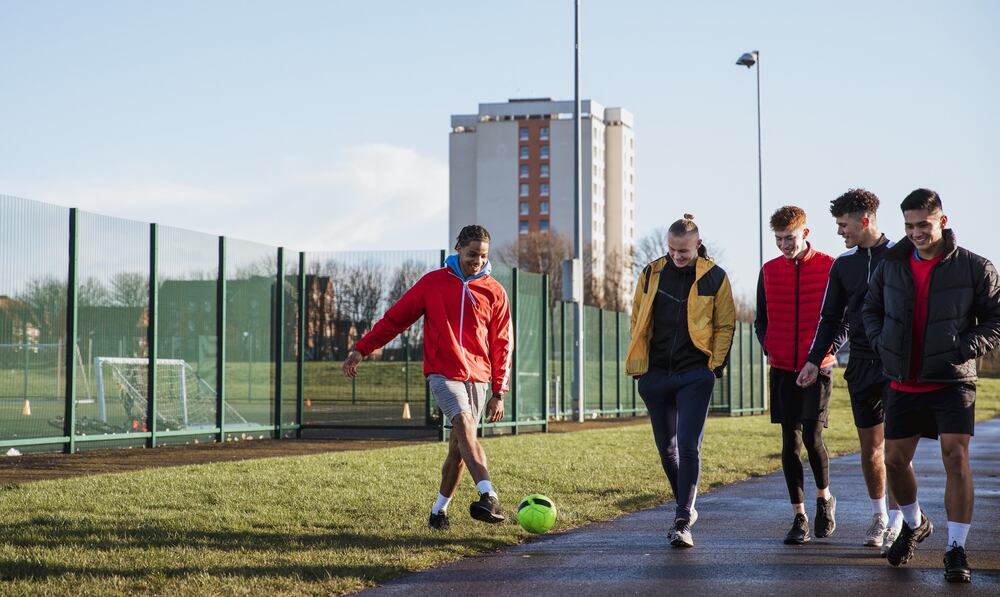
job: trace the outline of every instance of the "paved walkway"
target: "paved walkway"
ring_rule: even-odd
[[[868,595],[872,597],[903,595],[1000,595],[1000,419],[978,424],[971,451],[976,490],[976,509],[968,546],[974,581],[969,585],[950,585],[943,580],[942,557],[948,533],[943,503],[944,473],[937,442],[922,439],[914,464],[919,481],[921,505],[936,527],[933,536],[920,545],[909,565],[895,570],[877,555],[877,549],[862,547],[863,532],[870,519],[870,505],[862,479],[858,454],[831,460],[831,487],[839,498],[835,536],[795,547],[780,543],[792,520],[781,472],[724,487],[697,499],[701,517],[694,529],[696,547],[688,550],[671,549],[664,536],[674,506],[663,506],[564,533],[550,535],[491,555],[469,558],[435,569],[409,575],[367,592],[376,595],[559,595],[723,595],[729,597],[748,595]],[[813,517],[814,502],[807,507]]]

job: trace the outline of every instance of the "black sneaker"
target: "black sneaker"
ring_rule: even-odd
[[[432,513],[429,518],[428,527],[435,530],[444,531],[450,529],[450,524],[449,519],[445,511],[442,511],[437,514]]]
[[[817,507],[816,516],[814,522],[814,533],[817,538],[823,538],[831,536],[836,528],[835,514],[836,510],[836,497],[831,495],[830,499],[817,498]]]
[[[944,560],[945,573],[944,574],[946,581],[957,583],[967,583],[971,582],[971,571],[964,548],[959,546],[955,545],[945,553]]]
[[[669,536],[671,545],[675,547],[685,548],[689,548],[694,546],[689,519],[679,518],[675,520],[675,525]]]
[[[470,515],[475,519],[484,522],[492,524],[500,523],[506,520],[499,502],[498,498],[487,493],[482,493],[479,500],[470,504]]]
[[[890,565],[895,566],[899,566],[909,561],[912,557],[917,544],[921,542],[932,534],[933,530],[933,525],[927,516],[921,510],[921,522],[916,529],[911,529],[908,524],[904,521],[902,529],[890,548],[887,554],[887,559]]]
[[[808,520],[805,514],[797,513],[794,518],[792,527],[787,534],[783,544],[790,545],[801,545],[811,540],[809,529]]]

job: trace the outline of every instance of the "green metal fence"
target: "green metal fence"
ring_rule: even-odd
[[[744,322],[737,322],[730,354],[730,362],[721,379],[717,380],[710,406],[710,412],[722,414],[739,415],[761,414],[767,410],[766,383],[763,383],[766,370],[761,348],[755,336],[752,323]]]
[[[584,306],[584,372],[586,377],[584,418],[608,416],[630,416],[646,413],[633,379],[625,375],[623,368],[630,339],[629,314],[600,310],[595,307]],[[715,385],[710,411],[715,414],[738,415],[761,414],[767,410],[766,388],[761,384],[762,371],[766,371],[759,346],[750,323],[737,322],[728,366]],[[557,303],[551,311],[549,364],[550,368],[549,381],[553,397],[549,413],[553,418],[568,419],[576,417],[577,410],[571,399],[572,377],[572,309],[569,303]]]
[[[365,427],[444,430],[424,381],[421,323],[367,359],[356,380],[347,380],[340,372],[340,363],[389,306],[422,275],[442,265],[445,251],[345,252],[289,252],[282,248],[93,214],[0,195],[0,414],[0,448],[22,451],[137,446],[298,436],[306,428]],[[564,303],[549,304],[548,278],[497,265],[492,275],[508,290],[515,330],[514,360],[505,418],[496,424],[483,424],[483,433],[516,433],[524,429],[547,429],[548,419],[572,416],[572,310]],[[585,307],[585,417],[634,415],[644,412],[633,381],[622,370],[629,332],[626,314]],[[760,379],[759,350],[748,329],[740,328],[733,352],[735,365],[717,387],[712,411],[748,414],[764,409],[755,381]]]

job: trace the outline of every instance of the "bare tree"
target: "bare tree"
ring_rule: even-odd
[[[605,271],[603,281],[603,308],[614,311],[624,312],[628,310],[631,298],[630,293],[634,269],[634,255],[631,250],[624,252],[615,249],[605,259]]]
[[[344,287],[341,296],[346,311],[350,318],[355,324],[359,333],[366,333],[371,327],[379,312],[383,297],[385,280],[384,269],[381,265],[371,261],[366,261],[356,265],[350,266],[344,279]]]
[[[553,305],[561,299],[562,273],[562,262],[570,256],[570,242],[565,236],[555,233],[533,233],[521,236],[518,240],[491,251],[492,259],[527,272],[546,274],[549,278],[549,304]]]
[[[634,262],[637,274],[647,264],[667,254],[669,248],[667,239],[668,227],[658,227],[639,240],[635,251]]]
[[[94,277],[89,277],[79,285],[77,293],[79,305],[88,307],[109,306],[112,304],[112,299],[111,294],[101,281]]]
[[[120,272],[113,276],[110,283],[111,289],[110,301],[116,306],[131,307],[143,307],[147,305],[149,293],[147,276],[139,273]]]
[[[48,277],[29,281],[23,293],[19,296],[19,300],[28,305],[31,321],[34,326],[39,329],[40,341],[45,342],[54,340],[62,335],[67,301],[67,292],[66,283],[53,277]]]
[[[414,260],[406,260],[395,272],[386,297],[388,303],[392,304],[398,301],[406,291],[410,289],[426,272],[427,268],[419,262]],[[423,325],[422,317],[400,335],[404,345],[412,346],[416,340],[422,337]]]
[[[734,294],[734,298],[736,317],[737,321],[752,323],[755,319],[756,305],[754,300],[747,296]]]

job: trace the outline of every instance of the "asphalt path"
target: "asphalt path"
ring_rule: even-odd
[[[872,514],[857,454],[831,459],[831,489],[838,498],[837,529],[831,538],[815,539],[803,546],[786,546],[781,542],[793,520],[781,471],[723,487],[697,498],[700,517],[693,529],[695,548],[673,549],[666,540],[674,505],[666,505],[567,532],[552,534],[491,554],[465,559],[397,579],[363,594],[420,596],[450,594],[504,596],[541,595],[720,595],[731,596],[756,595],[1000,595],[1000,418],[978,424],[970,447],[976,500],[973,524],[966,544],[974,578],[968,586],[944,582],[942,559],[948,537],[943,501],[945,477],[937,441],[921,440],[914,462],[921,506],[936,527],[932,536],[919,545],[915,556],[905,567],[891,568],[875,549],[861,545]],[[814,518],[815,502],[807,500],[807,512]],[[806,462],[806,481],[812,479]]]

